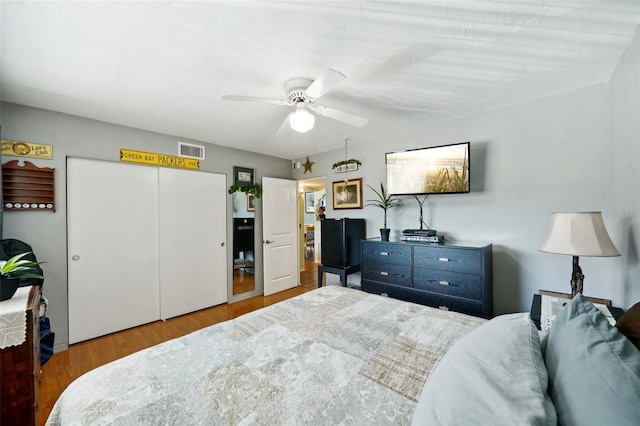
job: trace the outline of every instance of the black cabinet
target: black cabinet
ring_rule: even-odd
[[[342,268],[348,268],[361,265],[361,240],[365,239],[366,232],[364,219],[352,219],[344,218],[342,219],[326,219],[321,222],[321,262],[323,266]]]
[[[492,245],[477,246],[435,245],[416,243],[403,243],[368,241],[362,241],[361,283],[363,290],[417,303],[488,318],[492,316]]]

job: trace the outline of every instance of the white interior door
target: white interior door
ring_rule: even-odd
[[[68,279],[69,317],[69,342],[74,343],[159,319],[157,208],[157,169],[114,162],[69,158],[67,162]]]
[[[292,180],[269,178],[264,177],[262,181],[263,187],[262,195],[263,209],[263,240],[264,262],[264,295],[268,295],[291,288],[299,284],[298,266],[297,199],[296,182]]]
[[[161,169],[159,171],[159,242],[160,264],[160,313],[162,320],[226,302],[227,298],[227,278],[226,219],[226,175],[177,169]]]

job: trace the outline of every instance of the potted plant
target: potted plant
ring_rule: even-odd
[[[28,260],[22,258],[32,252],[26,252],[14,256],[7,260],[0,260],[0,300],[6,300],[12,298],[20,284],[20,279],[27,278],[33,278],[44,279],[44,276],[39,273],[36,267],[43,262],[36,262]]]
[[[257,198],[260,198],[261,192],[261,188],[259,183],[253,183],[255,184],[241,185],[236,185],[238,184],[231,185],[227,193],[232,194],[238,191],[240,191],[248,194],[253,195]]]
[[[378,199],[374,200],[367,200],[366,206],[374,206],[383,209],[384,213],[384,226],[380,229],[381,237],[381,241],[389,241],[390,229],[387,228],[387,210],[394,207],[398,207],[400,200],[395,198],[391,195],[387,194],[384,185],[381,183],[379,192],[369,185],[366,185],[373,190],[378,197]]]

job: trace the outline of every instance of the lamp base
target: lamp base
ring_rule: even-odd
[[[583,292],[583,285],[584,275],[579,265],[579,256],[573,256],[573,270],[571,278],[571,282],[572,296],[573,297],[577,294]]]

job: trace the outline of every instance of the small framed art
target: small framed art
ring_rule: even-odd
[[[309,191],[304,193],[305,197],[305,212],[308,213],[314,213],[314,192]]]
[[[341,181],[333,182],[333,209],[363,209],[362,192],[362,178],[359,178],[346,181]]]
[[[234,184],[240,186],[252,185],[254,181],[254,171],[253,169],[234,166],[233,171],[234,169]]]
[[[247,194],[247,211],[251,212],[255,211],[256,198],[255,196],[251,194]]]

